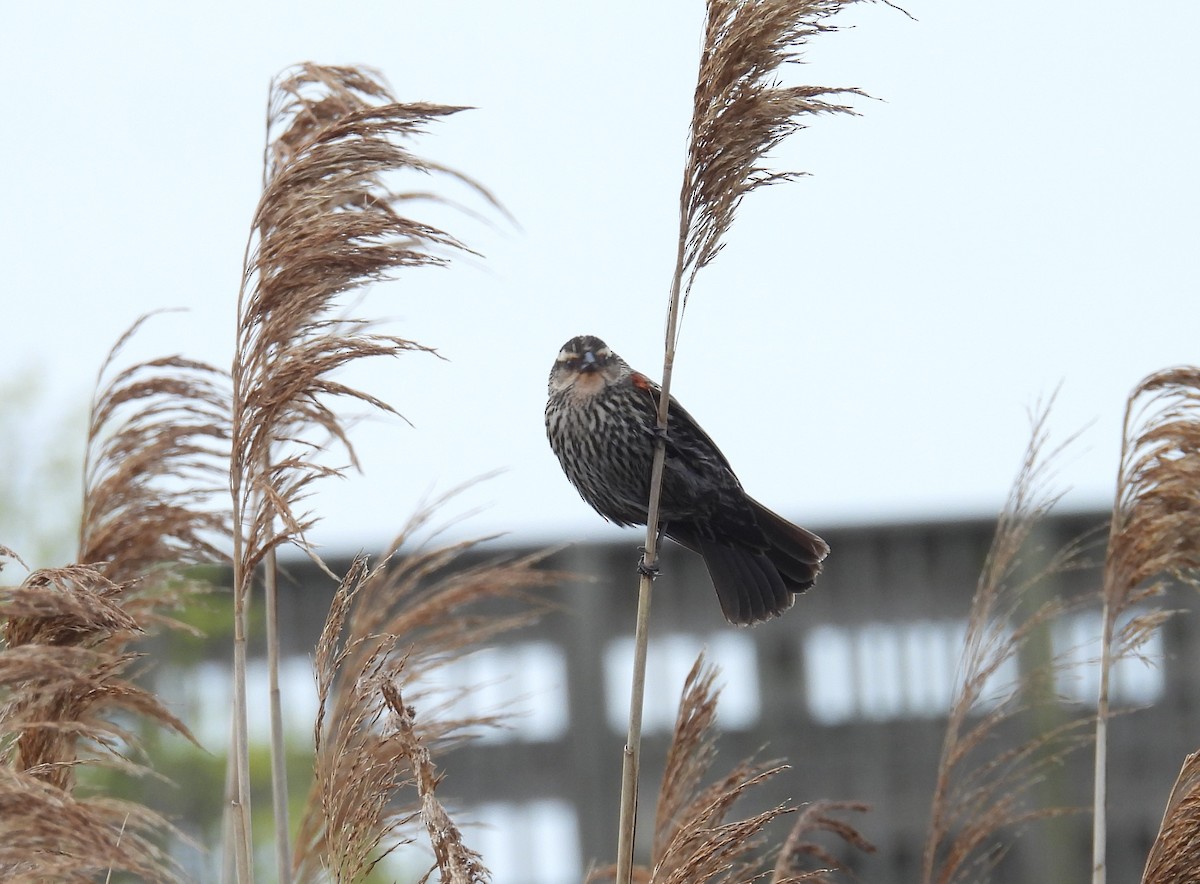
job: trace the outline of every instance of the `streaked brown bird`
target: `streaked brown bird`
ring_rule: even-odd
[[[795,595],[812,586],[830,549],[820,537],[783,519],[747,495],[725,457],[698,424],[672,397],[669,407],[660,519],[663,534],[704,557],[726,619],[735,624],[751,624],[778,616],[794,603]],[[619,525],[646,525],[650,480],[656,440],[659,386],[632,368],[595,336],[576,336],[560,350],[549,378],[549,395],[545,415],[548,439],[565,473],[585,501],[605,518]]]

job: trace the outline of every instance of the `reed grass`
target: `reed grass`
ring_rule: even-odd
[[[631,879],[648,884],[691,884],[695,882],[745,882],[769,880],[774,884],[791,884],[803,881],[832,881],[850,869],[831,849],[813,838],[819,833],[831,834],[840,842],[867,853],[875,847],[852,825],[838,815],[847,812],[865,812],[869,808],[861,802],[821,800],[801,807],[786,802],[743,817],[734,815],[735,806],[753,798],[756,789],[791,770],[783,761],[740,760],[723,775],[705,782],[717,757],[716,713],[720,690],[714,685],[720,672],[700,655],[686,677],[657,800],[650,864],[632,866]],[[795,819],[781,844],[772,846],[767,829],[773,822],[794,815]],[[615,865],[592,870],[586,884],[616,878],[622,871]]]
[[[228,519],[208,506],[227,442],[227,405],[218,370],[175,356],[114,369],[123,347],[145,322],[143,318],[116,343],[101,371],[90,410],[78,564],[33,571],[17,586],[0,589],[3,647],[0,651],[0,818],[0,870],[6,880],[93,880],[97,874],[124,871],[150,881],[174,881],[180,867],[156,842],[180,836],[164,818],[133,802],[74,794],[79,767],[102,765],[142,776],[150,770],[140,760],[137,736],[124,719],[142,720],[192,740],[188,727],[154,695],[131,680],[129,669],[138,655],[125,648],[132,639],[160,627],[178,625],[171,614],[197,586],[179,575],[181,565],[220,556],[217,544],[229,533]]]
[[[191,739],[187,724],[133,678],[131,642],[151,631],[179,626],[174,611],[199,587],[180,574],[180,565],[232,559],[234,607],[235,733],[230,776],[232,861],[238,881],[253,880],[245,674],[250,589],[280,547],[293,544],[324,566],[306,539],[318,516],[308,503],[320,480],[357,465],[350,433],[334,402],[347,401],[395,414],[391,406],[332,377],[353,360],[432,350],[347,313],[347,296],[406,267],[440,266],[468,248],[452,235],[409,216],[407,209],[430,193],[394,190],[394,171],[463,177],[412,153],[406,145],[430,123],[461,108],[397,102],[378,73],[304,63],[283,75],[272,87],[263,195],[255,213],[238,304],[236,353],[230,374],[178,355],[120,367],[125,347],[147,317],[120,339],[100,371],[88,426],[77,562],[30,572],[0,593],[0,876],[11,881],[92,881],[122,873],[150,881],[180,881],[183,872],[164,844],[183,838],[164,817],[133,802],[78,793],[78,772],[89,765],[150,774],[130,719]],[[1037,527],[1056,502],[1044,412],[1035,419],[1034,433],[975,591],[958,685],[948,720],[923,857],[922,880],[940,884],[987,879],[1012,836],[1024,826],[1076,810],[1036,804],[1035,785],[1069,755],[1095,739],[1092,881],[1105,880],[1109,673],[1171,615],[1153,603],[1166,578],[1192,579],[1200,561],[1200,370],[1184,367],[1151,374],[1129,397],[1104,573],[1101,683],[1097,715],[1076,715],[1018,742],[1004,742],[1009,723],[1036,712],[1063,661],[1055,657],[995,698],[994,678],[1036,636],[1087,600],[1035,593],[1048,579],[1086,563],[1089,543],[1081,538],[1034,565]],[[341,577],[313,659],[320,707],[314,726],[314,781],[290,849],[285,772],[274,763],[278,879],[360,881],[399,843],[422,841],[432,855],[425,880],[486,882],[490,872],[438,794],[444,754],[498,719],[456,717],[422,687],[421,677],[540,614],[539,591],[563,580],[536,556],[461,566],[475,542],[423,548],[412,540],[431,515],[422,512],[374,565],[362,557]],[[861,801],[822,799],[741,812],[761,786],[788,774],[784,762],[743,759],[715,778],[717,671],[699,658],[686,680],[658,797],[647,864],[634,857],[641,705],[651,580],[640,586],[639,649],[623,775],[621,836],[615,865],[593,871],[588,879],[650,882],[825,881],[853,878],[853,852],[872,849],[850,816],[868,809]],[[780,86],[773,77],[847,3],[710,0],[681,197],[680,226],[664,350],[663,392],[669,392],[681,314],[700,270],[714,260],[742,199],[754,189],[794,177],[767,168],[765,155],[812,114],[854,112],[840,101],[860,90]],[[1186,879],[1200,853],[1200,752],[1185,759],[1142,878],[1151,884]],[[645,564],[655,566],[661,443],[650,505]],[[340,447],[346,468],[316,457],[331,439]],[[25,568],[17,553],[0,545],[0,568]],[[278,676],[270,696],[278,731]],[[771,839],[782,822],[792,823],[783,839]],[[665,394],[657,418],[668,428]]]
[[[443,880],[483,881],[480,858],[467,848],[435,794],[439,778],[433,772],[433,753],[458,744],[496,720],[450,716],[417,681],[459,656],[536,618],[545,606],[529,592],[562,580],[562,574],[538,567],[543,556],[491,560],[466,569],[452,567],[476,542],[463,542],[443,547],[399,551],[429,515],[422,513],[394,543],[391,553],[373,568],[361,556],[340,583],[316,649],[315,666],[320,707],[315,726],[315,776],[301,824],[294,868],[299,881],[320,881],[326,873],[336,882],[360,880],[398,840],[412,840],[414,827],[424,824]],[[507,613],[496,613],[496,602],[507,602]]]
[[[247,610],[254,571],[264,563],[268,571],[268,657],[273,664],[270,690],[278,881],[290,880],[290,852],[279,694],[274,555],[280,546],[292,543],[320,561],[305,538],[317,517],[301,507],[317,480],[344,472],[316,457],[332,439],[352,466],[358,465],[346,427],[330,402],[347,399],[393,415],[395,409],[373,395],[333,380],[333,374],[353,361],[430,349],[405,338],[373,332],[369,320],[346,316],[348,294],[401,268],[445,265],[451,252],[467,250],[453,235],[401,213],[413,198],[438,200],[428,193],[396,192],[388,176],[398,171],[455,174],[412,153],[404,144],[431,122],[462,108],[396,102],[379,75],[366,69],[302,64],[285,73],[273,84],[268,113],[264,190],[255,213],[238,302],[238,330],[233,366],[232,459],[230,478],[234,526],[234,571],[235,771],[232,800],[238,880],[251,881],[248,748],[245,685]]]
[[[656,424],[659,431],[651,474],[646,537],[639,587],[629,719],[623,759],[617,881],[624,884],[631,880],[635,839],[642,714],[653,576],[657,574],[660,504],[669,417],[669,400],[681,318],[698,272],[715,259],[742,199],[755,189],[794,178],[796,173],[771,171],[764,163],[765,156],[789,134],[804,127],[804,118],[819,113],[853,113],[851,107],[826,100],[836,95],[863,94],[859,89],[780,85],[774,77],[783,64],[801,61],[801,48],[816,34],[837,30],[826,19],[857,0],[707,0],[704,34],[681,190],[676,260],[668,297],[663,369]]]
[[[1200,369],[1187,366],[1158,371],[1145,378],[1131,393],[1126,404],[1121,453],[1102,586],[1103,618],[1093,795],[1093,831],[1092,884],[1102,884],[1107,878],[1107,757],[1111,670],[1118,660],[1137,654],[1140,647],[1172,613],[1151,602],[1163,591],[1165,578],[1173,576],[1193,582],[1200,565],[1200,409]]]
[[[1186,759],[1170,794],[1159,831],[1149,853],[1142,878],[1143,884],[1170,884],[1189,880],[1200,866],[1200,752],[1193,752]]]
[[[1073,812],[1074,808],[1039,805],[1033,792],[1036,785],[1069,755],[1088,744],[1093,717],[1085,713],[1063,716],[1060,703],[1052,688],[1055,678],[1071,666],[1065,652],[1049,652],[1032,668],[1022,656],[1028,644],[1047,632],[1054,622],[1088,602],[1086,597],[1067,598],[1055,591],[1041,592],[1057,575],[1087,566],[1090,541],[1083,537],[1049,553],[1037,548],[1037,529],[1062,495],[1048,488],[1063,446],[1047,452],[1049,405],[1035,414],[1030,443],[1001,516],[973,598],[937,775],[922,866],[922,881],[934,884],[984,880],[1018,834],[1029,824]],[[1013,741],[1014,722],[1027,721],[1033,735]],[[1007,663],[1020,673],[1015,683],[997,683]],[[1055,725],[1039,727],[1038,709],[1048,708]]]

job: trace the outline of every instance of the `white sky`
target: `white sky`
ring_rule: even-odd
[[[267,81],[291,62],[366,63],[384,72],[400,98],[478,107],[439,124],[416,150],[480,179],[502,200],[521,226],[452,218],[453,231],[487,256],[443,271],[412,271],[367,298],[366,313],[396,318],[392,330],[438,348],[449,363],[412,355],[350,376],[413,420],[372,420],[356,433],[367,475],[324,488],[315,504],[327,519],[315,536],[331,548],[374,547],[393,534],[421,498],[493,469],[507,470],[447,511],[485,508],[457,533],[506,531],[523,541],[614,536],[563,480],[541,428],[546,376],[558,347],[575,333],[596,333],[640,369],[657,378],[676,228],[677,196],[703,15],[701,0],[513,3],[444,0],[432,3],[7,3],[0,35],[0,68],[6,87],[2,232],[4,342],[0,378],[36,375],[47,416],[85,399],[106,350],[140,313],[164,306],[190,309],[152,322],[137,355],[179,352],[228,365],[244,243],[258,191]],[[750,196],[717,264],[701,275],[686,318],[673,391],[719,442],[752,495],[817,530],[840,523],[995,512],[1002,503],[1028,438],[1027,409],[1062,384],[1052,423],[1059,438],[1088,427],[1062,474],[1072,506],[1100,505],[1111,495],[1125,395],[1146,372],[1198,358],[1200,195],[1198,3],[1169,1],[1143,13],[1109,0],[1079,0],[1035,6],[911,0],[915,22],[882,5],[861,6],[843,19],[855,29],[818,39],[787,81],[862,87],[881,101],[859,101],[862,118],[821,118],[778,151],[776,165],[814,176]],[[40,449],[47,438],[35,413],[23,442]]]

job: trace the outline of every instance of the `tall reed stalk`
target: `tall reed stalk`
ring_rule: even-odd
[[[1200,568],[1200,444],[1200,368],[1180,367],[1157,372],[1144,379],[1130,395],[1126,406],[1121,455],[1103,579],[1103,624],[1093,789],[1093,832],[1092,883],[1104,884],[1107,876],[1107,759],[1111,669],[1118,660],[1134,654],[1170,613],[1145,604],[1163,590],[1163,577],[1172,574],[1187,577]]]
[[[652,469],[645,550],[641,568],[630,713],[623,762],[618,848],[618,882],[629,882],[633,865],[642,710],[653,574],[657,567],[660,501],[671,382],[677,349],[680,318],[698,272],[716,257],[742,198],[759,187],[791,179],[796,174],[773,172],[762,166],[765,155],[789,134],[803,127],[806,115],[831,112],[852,113],[849,107],[823,100],[835,94],[863,94],[856,89],[778,86],[773,77],[784,63],[800,61],[800,48],[815,34],[836,29],[824,20],[856,0],[709,0],[680,200],[680,218],[676,261],[669,294],[661,390],[657,414],[658,439]]]
[[[302,64],[274,82],[268,109],[265,187],[253,220],[238,301],[238,327],[232,373],[233,393],[231,494],[234,525],[234,630],[235,734],[232,806],[237,880],[252,881],[246,681],[247,614],[253,575],[262,565],[274,570],[273,554],[283,544],[295,544],[321,564],[305,538],[317,517],[299,508],[315,481],[344,470],[319,459],[331,439],[354,466],[354,449],[330,401],[345,398],[388,413],[394,410],[376,397],[332,380],[333,373],[354,360],[429,349],[397,336],[371,333],[369,321],[345,316],[348,294],[403,267],[446,264],[449,254],[466,248],[450,234],[401,214],[407,200],[438,198],[394,190],[390,175],[400,170],[448,173],[445,169],[414,155],[402,144],[431,122],[460,108],[396,102],[378,75],[363,69]],[[287,807],[278,703],[272,715],[276,808]],[[290,874],[286,813],[276,813],[277,880],[288,881]],[[277,624],[270,622],[271,646],[278,649]],[[277,695],[277,674],[271,676],[273,700]]]

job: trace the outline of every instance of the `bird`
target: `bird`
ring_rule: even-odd
[[[725,456],[695,420],[672,396],[669,403],[660,509],[660,532],[703,558],[725,617],[732,624],[748,625],[772,619],[792,606],[797,595],[814,585],[830,546],[814,533],[791,523],[747,495]],[[549,377],[545,421],[549,443],[569,481],[591,507],[607,520],[618,525],[646,525],[653,458],[658,439],[657,410],[661,387],[645,375],[634,370],[599,338],[583,334],[568,341],[558,353]]]

